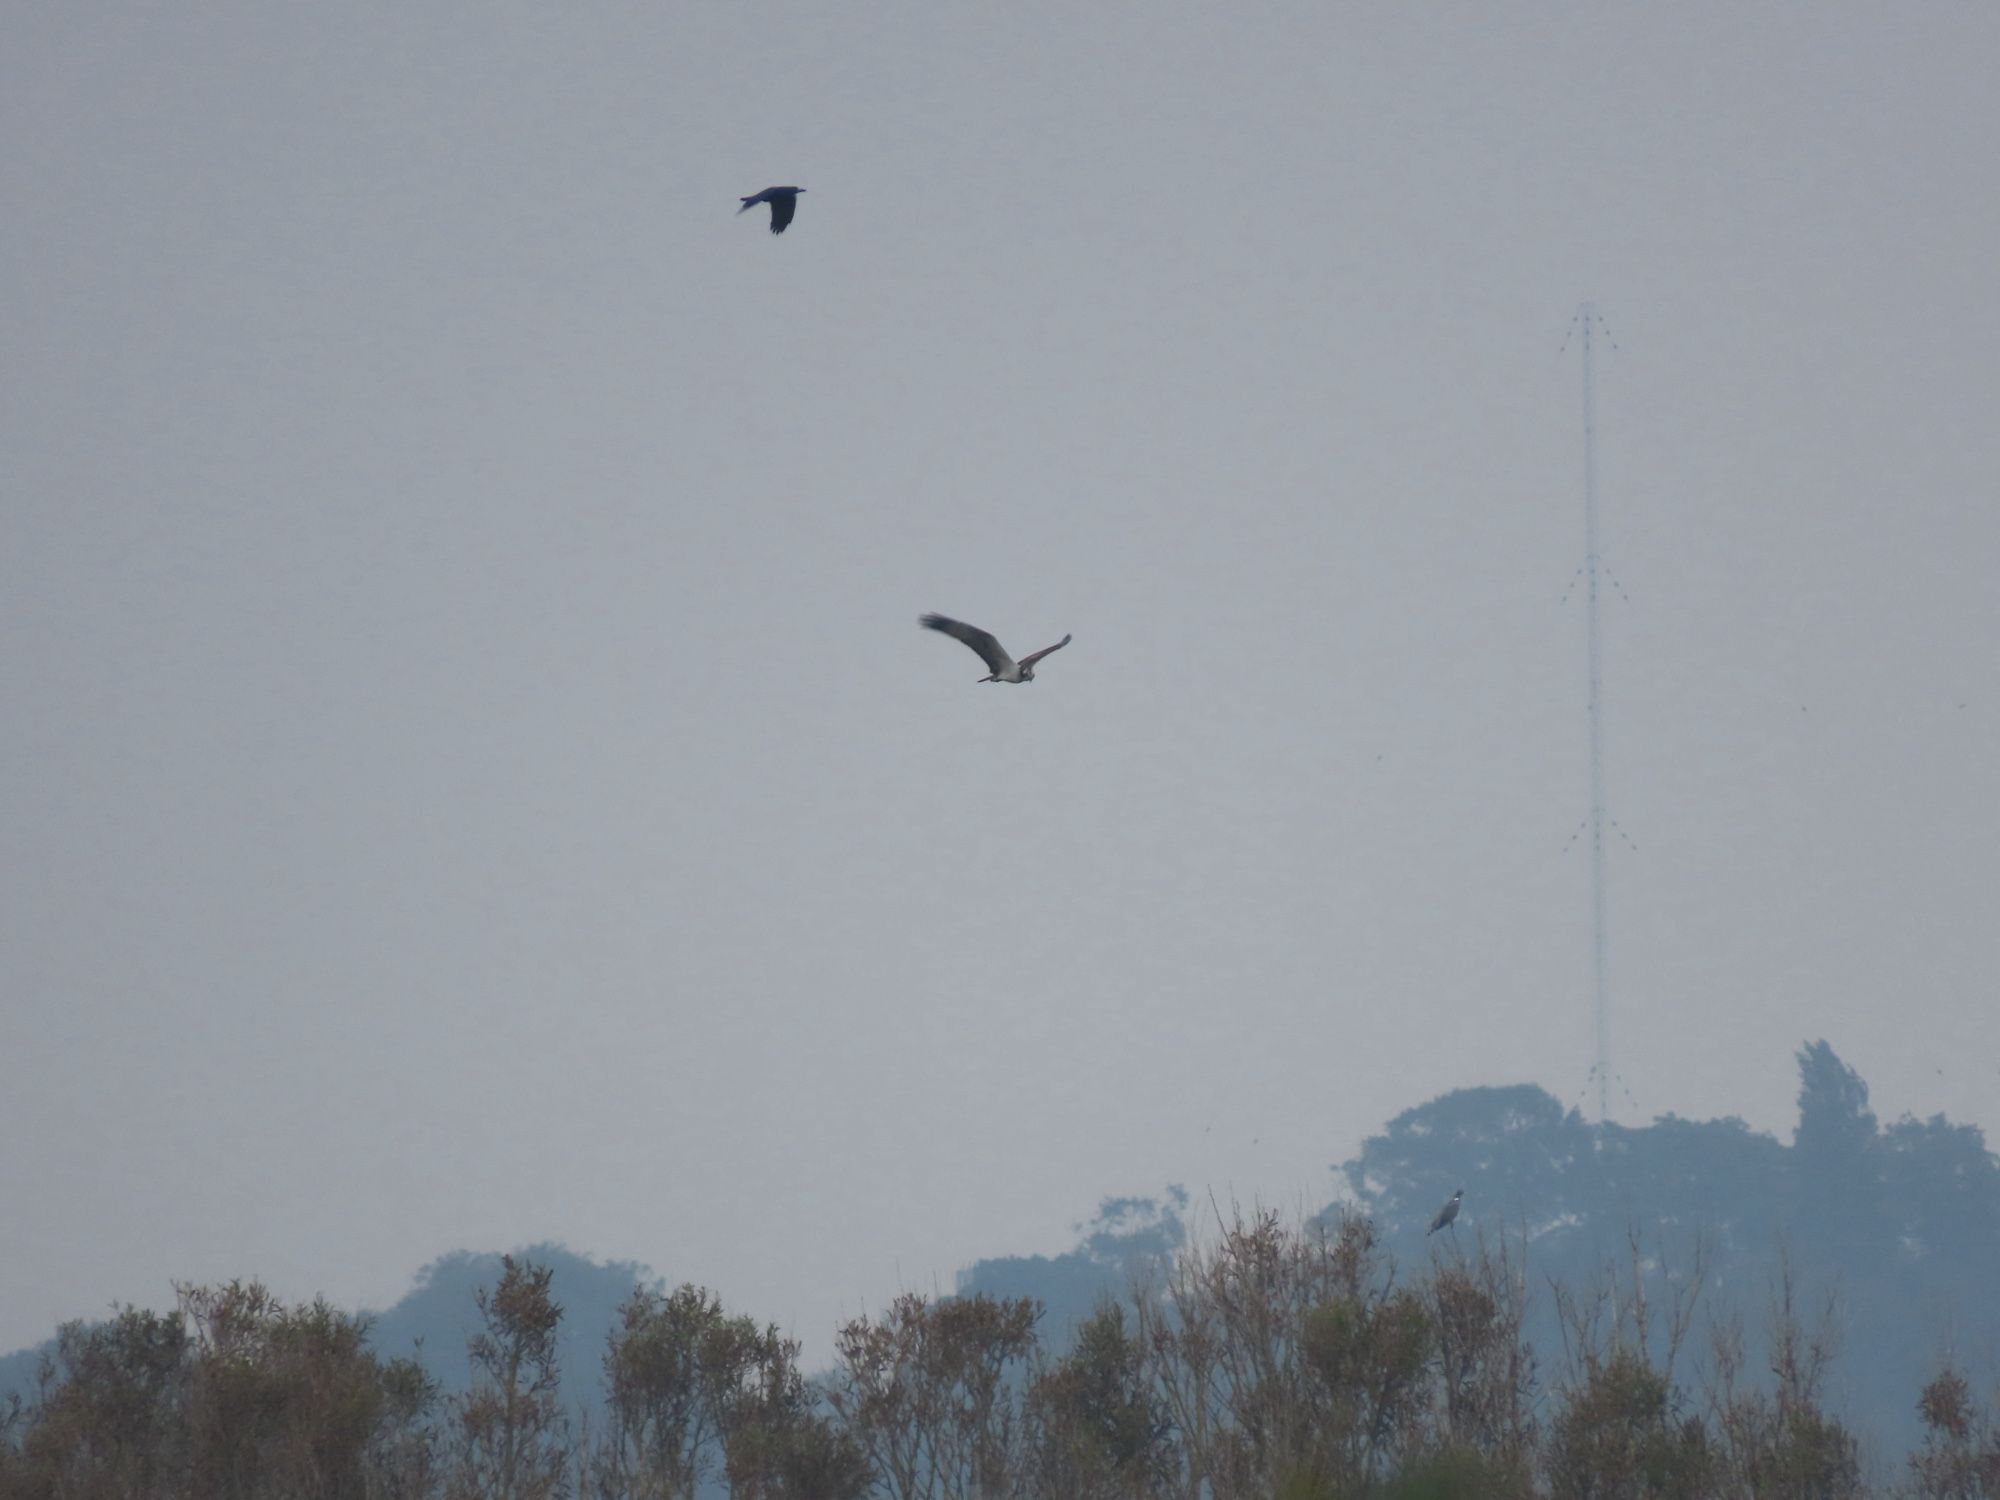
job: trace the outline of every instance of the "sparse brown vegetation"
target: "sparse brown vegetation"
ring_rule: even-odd
[[[1823,1399],[1834,1350],[1830,1305],[1801,1310],[1788,1275],[1770,1290],[1767,1369],[1753,1369],[1740,1326],[1718,1321],[1702,1358],[1686,1348],[1705,1286],[1701,1261],[1670,1274],[1634,1240],[1630,1266],[1590,1287],[1550,1286],[1563,1335],[1550,1378],[1523,1333],[1531,1286],[1520,1247],[1468,1234],[1412,1276],[1392,1262],[1359,1216],[1294,1227],[1261,1212],[1226,1224],[1085,1321],[1062,1353],[1043,1343],[1039,1305],[1027,1298],[906,1296],[839,1331],[837,1369],[817,1383],[800,1371],[798,1342],[735,1314],[702,1288],[633,1292],[604,1351],[605,1415],[589,1426],[560,1405],[556,1351],[562,1315],[545,1268],[512,1257],[478,1303],[471,1390],[447,1401],[413,1361],[377,1359],[366,1322],[318,1302],[288,1306],[254,1283],[182,1288],[173,1313],[123,1309],[105,1324],[64,1328],[33,1398],[0,1413],[0,1499],[466,1500],[692,1500],[698,1493],[754,1500],[1345,1500],[1843,1499],[1865,1494],[1857,1442]],[[2000,1423],[1960,1370],[1944,1367],[1916,1399],[1926,1432],[1895,1493],[1935,1500],[2000,1496]]]

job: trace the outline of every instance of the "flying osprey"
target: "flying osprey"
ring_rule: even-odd
[[[771,209],[770,229],[773,234],[781,234],[792,221],[795,213],[797,196],[807,189],[795,186],[773,186],[753,195],[742,197],[739,215],[757,204],[769,202]]]
[[[1459,1212],[1464,1191],[1461,1187],[1452,1196],[1442,1207],[1426,1232],[1426,1237],[1453,1224]]]
[[[992,634],[976,627],[934,613],[921,616],[920,625],[951,635],[975,651],[990,668],[990,675],[978,681],[987,682],[1021,683],[1034,681],[1034,664],[1046,656],[1068,644],[1072,637],[1068,633],[1056,644],[1028,655],[1017,662],[1011,658]]]

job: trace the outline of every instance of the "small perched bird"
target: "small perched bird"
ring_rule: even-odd
[[[1440,1210],[1426,1232],[1426,1237],[1453,1224],[1459,1212],[1464,1192],[1462,1188],[1456,1191]]]
[[[743,197],[739,215],[757,204],[768,202],[771,208],[770,233],[781,234],[792,221],[796,211],[797,196],[807,190],[796,186],[773,186],[753,195]]]
[[[1016,661],[1010,657],[993,635],[983,630],[932,612],[919,618],[923,627],[951,635],[975,651],[990,668],[990,675],[978,681],[985,682],[1024,683],[1034,681],[1034,664],[1046,656],[1068,644],[1072,637],[1067,633],[1059,642]]]

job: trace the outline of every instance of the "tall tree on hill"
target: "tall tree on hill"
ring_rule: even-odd
[[[560,1379],[557,1339],[563,1311],[550,1294],[551,1269],[507,1255],[499,1283],[489,1292],[481,1289],[476,1300],[483,1328],[468,1344],[474,1373],[473,1390],[455,1401],[454,1457],[448,1491],[454,1500],[557,1500],[567,1494],[570,1439],[567,1417],[559,1399]]]
[[[1877,1275],[1893,1257],[1897,1236],[1885,1210],[1885,1156],[1865,1082],[1821,1040],[1799,1049],[1799,1121],[1788,1163],[1790,1171],[1789,1213],[1782,1224],[1789,1246],[1804,1258],[1810,1246],[1810,1261],[1838,1268],[1841,1279],[1851,1285]]]

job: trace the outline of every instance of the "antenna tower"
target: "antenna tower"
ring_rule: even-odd
[[[1593,339],[1601,331],[1609,342],[1609,332],[1593,303],[1583,303],[1572,325],[1572,333],[1580,333],[1583,396],[1585,556],[1582,571],[1587,620],[1587,647],[1590,804],[1587,823],[1591,863],[1595,1052],[1592,1074],[1595,1078],[1599,1121],[1607,1120],[1610,1073],[1608,1019],[1605,866],[1607,825],[1616,827],[1607,814],[1603,770],[1603,708],[1599,603],[1602,582],[1617,583],[1603,568],[1599,547]]]

